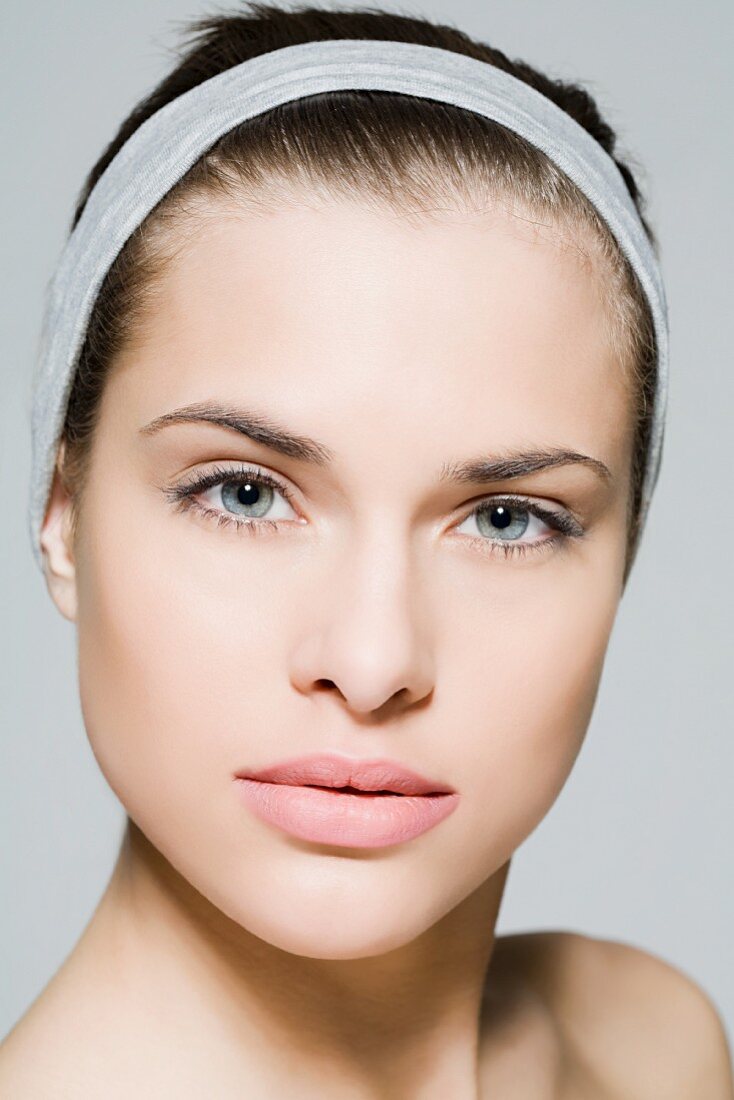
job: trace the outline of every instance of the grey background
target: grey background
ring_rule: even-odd
[[[731,651],[733,518],[729,474],[733,382],[730,345],[732,228],[731,47],[734,13],[730,0],[620,0],[604,5],[582,0],[418,0],[402,6],[385,1],[384,8],[437,17],[559,76],[584,81],[620,135],[620,148],[645,167],[639,175],[662,246],[662,261],[671,311],[672,373],[669,417],[663,467],[639,556],[618,615],[592,725],[574,771],[554,808],[515,856],[499,921],[499,932],[560,927],[636,944],[672,962],[704,987],[734,1034],[734,928]],[[30,465],[29,378],[38,332],[43,288],[60,250],[83,178],[132,105],[166,71],[177,38],[172,23],[212,10],[197,0],[36,1],[3,10],[0,211],[2,219],[0,403],[0,661],[1,965],[0,1032],[7,1032],[57,969],[86,924],[110,874],[123,826],[123,810],[101,775],[86,739],[78,698],[74,627],[56,612],[32,557],[24,520]]]

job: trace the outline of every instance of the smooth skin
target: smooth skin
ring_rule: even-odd
[[[493,935],[512,855],[555,803],[584,741],[622,588],[632,445],[630,393],[612,347],[594,246],[501,205],[409,218],[340,196],[324,201],[296,192],[274,207],[205,203],[184,227],[147,313],[115,363],[105,388],[77,539],[71,539],[69,498],[56,478],[42,537],[48,590],[62,615],[77,624],[81,707],[92,750],[129,817],[119,859],[100,904],[66,962],[8,1038],[0,1055],[0,1094],[18,1097],[317,1098],[321,1100],[596,1100],[730,1100],[734,1094],[725,1032],[712,1001],[687,976],[645,951],[568,932]],[[234,772],[315,750],[393,759],[455,786],[461,803],[446,820],[413,841],[370,852],[301,842],[253,817],[235,795]],[[244,465],[272,474],[291,495],[274,494],[269,526],[252,535],[215,487],[196,497],[202,510],[175,508],[169,490],[215,467]],[[205,403],[246,411],[316,444],[324,462],[306,461],[209,421],[150,426],[163,415]],[[479,502],[509,493],[573,518],[581,534],[562,536],[536,517],[511,553],[471,515]],[[555,450],[585,456],[511,479],[456,481],[443,476],[452,464]]]

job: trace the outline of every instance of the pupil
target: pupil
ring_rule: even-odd
[[[244,505],[251,505],[258,502],[260,495],[259,490],[253,487],[251,483],[248,482],[238,488],[237,493],[238,502]]]
[[[491,510],[490,516],[493,526],[502,529],[508,527],[512,520],[511,511],[503,506],[497,506]]]

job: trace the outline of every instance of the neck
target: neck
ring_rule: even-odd
[[[129,820],[116,865],[106,890],[75,952],[91,966],[103,959],[107,977],[111,966],[119,971],[116,987],[155,1011],[159,1032],[158,1050],[165,1049],[167,1035],[180,1060],[180,1035],[197,1036],[212,1063],[230,1067],[234,1081],[245,1073],[282,1095],[311,1095],[303,1083],[313,1081],[314,1094],[324,1098],[350,1096],[476,1096],[483,993],[495,941],[495,926],[510,861],[414,941],[382,955],[355,959],[321,959],[298,956],[275,947],[235,923],[193,888]]]

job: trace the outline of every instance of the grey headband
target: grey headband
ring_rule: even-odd
[[[658,379],[639,518],[643,525],[659,469],[667,398],[668,354],[668,324],[665,292],[657,260],[617,165],[589,133],[552,101],[522,81],[485,62],[443,48],[393,41],[340,39],[292,45],[257,56],[227,70],[181,95],[148,118],[119,150],[93,188],[81,216],[65,246],[48,289],[39,357],[32,381],[32,464],[28,520],[35,561],[43,568],[40,535],[74,373],[96,297],[107,272],[128,238],[170,189],[217,139],[240,123],[287,101],[318,93],[349,89],[390,91],[452,104],[497,121],[543,151],[586,195],[610,229],[638,277],[650,304],[656,335]]]

